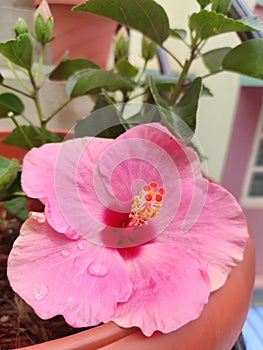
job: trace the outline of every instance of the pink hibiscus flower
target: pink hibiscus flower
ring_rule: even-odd
[[[22,178],[23,187],[28,196],[40,199],[45,205],[45,213],[33,213],[24,224],[11,252],[8,264],[8,275],[12,288],[33,307],[38,315],[45,319],[61,313],[68,323],[75,327],[85,327],[112,320],[122,327],[138,326],[147,337],[157,330],[165,333],[173,331],[199,316],[211,292],[223,285],[232,267],[242,260],[244,248],[248,237],[246,221],[238,204],[226,190],[202,177],[198,158],[192,148],[182,145],[163,127],[157,123],[135,126],[114,140],[94,138],[77,139],[55,144],[48,144],[30,151],[24,159]]]

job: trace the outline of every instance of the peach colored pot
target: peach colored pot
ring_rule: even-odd
[[[53,16],[54,16],[54,39],[50,44],[53,62],[58,63],[67,50],[70,58],[82,57],[87,58],[92,60],[102,67],[105,68],[108,59],[113,37],[117,26],[117,23],[102,17],[86,13],[80,13],[71,11],[73,6],[85,2],[80,0],[48,0],[49,5]],[[33,0],[33,4],[37,6],[41,0]]]
[[[224,286],[217,291],[211,294],[209,301],[199,318],[191,322],[174,332],[167,334],[162,334],[157,332],[151,337],[145,337],[138,328],[123,329],[112,322],[106,324],[74,335],[23,348],[23,349],[34,350],[94,350],[98,349],[109,350],[158,350],[162,349],[171,350],[230,350],[236,341],[242,329],[248,310],[253,289],[255,273],[255,256],[254,245],[252,237],[250,235],[244,254],[244,260],[233,269]],[[0,142],[0,155],[8,157],[19,157],[21,161],[26,151],[12,146],[5,145]],[[8,134],[8,131],[0,132],[0,140]]]

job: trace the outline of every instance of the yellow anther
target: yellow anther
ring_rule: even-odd
[[[161,203],[163,196],[165,192],[164,188],[158,188],[157,182],[152,182],[149,184],[144,186],[139,195],[134,197],[134,201],[131,207],[131,211],[129,217],[131,220],[129,224],[131,226],[141,226],[144,224],[148,224],[148,221],[159,213],[161,207]]]

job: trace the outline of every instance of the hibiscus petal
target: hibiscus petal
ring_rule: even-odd
[[[129,130],[116,139],[105,151],[98,160],[94,173],[95,188],[100,199],[108,209],[117,211],[124,210],[129,211],[133,197],[138,194],[144,185],[152,181],[156,182],[161,186],[169,187],[171,183],[182,178],[196,178],[201,177],[200,165],[198,157],[192,148],[180,144],[167,129],[157,123],[151,124],[137,126]]]
[[[85,159],[86,161],[86,168],[92,171],[94,158],[108,144],[112,142],[112,140],[86,137],[88,138],[69,140],[63,143],[59,143],[47,144],[39,148],[32,149],[24,158],[22,176],[22,186],[27,195],[31,197],[40,199],[45,205],[45,214],[50,225],[57,231],[63,233],[70,237],[74,237],[74,231],[87,235],[90,231],[93,233],[102,229],[105,226],[96,221],[89,213],[87,209],[80,199],[76,179],[76,171],[78,162],[83,150],[88,150],[88,154]],[[95,206],[92,202],[93,207],[98,207],[99,203]],[[90,200],[95,197],[89,196]]]
[[[145,184],[155,180],[161,186],[165,186],[168,194],[163,203],[163,209],[168,215],[155,217],[152,221],[153,225],[159,229],[153,229],[154,235],[162,232],[172,219],[178,208],[180,195],[180,179],[187,177],[200,177],[200,173],[198,157],[192,149],[182,145],[169,133],[167,129],[157,123],[145,125],[140,125],[131,129],[114,141],[96,138],[87,138],[72,140],[60,144],[44,145],[38,149],[34,149],[25,157],[22,176],[22,182],[25,192],[30,196],[38,198],[45,204],[45,212],[48,222],[55,230],[75,239],[80,236],[102,244],[100,234],[106,226],[117,227],[108,213],[113,212],[117,213],[117,221],[122,221],[123,214],[128,216],[134,198]]]
[[[87,185],[92,183],[99,201],[107,213],[112,213],[109,221],[109,215],[105,216],[101,218],[105,224],[111,226],[112,221],[111,216],[117,218],[116,222],[120,221],[121,215],[117,215],[116,213],[122,214],[129,213],[135,196],[138,196],[144,185],[151,183],[153,181],[157,183],[160,187],[164,187],[166,191],[161,210],[166,215],[158,215],[151,219],[151,223],[154,227],[152,236],[141,234],[141,239],[139,243],[145,243],[159,234],[168,226],[176,213],[180,202],[181,191],[180,180],[186,178],[200,177],[199,160],[193,149],[180,144],[167,129],[157,123],[137,126],[129,130],[111,143],[98,158],[93,173],[86,171],[85,176],[83,170],[78,177],[80,183],[84,177],[87,184],[83,186],[80,195],[82,200],[89,209],[90,212],[94,212],[94,207],[93,203],[83,190],[89,186]],[[95,242],[100,242],[99,234],[95,233],[91,239]],[[79,168],[85,168],[86,161],[82,160],[79,163]],[[121,240],[124,247],[125,241]],[[122,227],[116,225],[117,228]],[[110,240],[114,242],[114,238]]]
[[[95,325],[108,319],[114,314],[118,302],[127,300],[131,294],[132,286],[123,260],[116,250],[92,245],[85,240],[81,239],[77,241],[70,240],[52,229],[45,220],[44,213],[33,213],[23,226],[20,235],[15,243],[8,260],[8,277],[12,287],[26,302],[32,306],[40,317],[46,319],[59,314],[63,315],[68,323],[75,327],[82,327]]]
[[[182,182],[182,195],[180,206],[173,221],[169,226],[162,234],[158,236],[157,241],[162,242],[175,242],[192,250],[201,260],[206,265],[211,283],[211,291],[214,291],[223,285],[232,268],[242,260],[244,250],[248,237],[247,223],[241,208],[233,196],[226,190],[222,187],[203,178],[195,181]],[[188,227],[187,231],[184,230]]]
[[[177,167],[181,179],[182,178],[199,178],[203,176],[200,169],[200,161],[198,155],[194,151],[192,147],[186,146],[180,142],[169,132],[167,128],[163,126],[159,123],[148,123],[150,124],[139,125],[134,127],[130,129],[125,133],[124,133],[117,139],[121,141],[128,139],[142,139],[157,145],[162,149],[166,151],[173,160]],[[145,154],[147,159],[148,154],[148,150],[144,151],[142,148],[141,152]]]
[[[139,326],[145,335],[150,336],[156,330],[166,333],[173,331],[192,320],[196,319],[202,311],[205,303],[207,302],[210,290],[209,280],[206,272],[196,256],[185,249],[174,245],[154,243],[142,246],[138,248],[124,250],[123,254],[134,286],[132,295],[128,301],[123,303],[119,303],[116,314],[112,320],[121,326],[126,327]]]

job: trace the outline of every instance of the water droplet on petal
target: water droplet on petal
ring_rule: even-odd
[[[69,250],[65,249],[64,248],[61,252],[62,256],[65,257],[69,257],[70,253]]]
[[[44,223],[46,221],[46,217],[43,215],[41,216],[39,216],[37,220],[39,223]]]
[[[42,213],[32,212],[31,215],[31,217],[35,220],[40,223],[44,223],[46,220],[46,218],[44,214]]]
[[[72,228],[68,227],[65,232],[65,234],[69,237],[74,240],[78,240],[80,237]]]
[[[82,243],[80,241],[77,245],[77,247],[81,252],[84,248],[84,247]]]
[[[91,263],[88,267],[88,272],[91,276],[98,277],[105,277],[109,272],[108,267],[106,265],[99,263]]]
[[[46,285],[42,282],[37,282],[33,284],[33,296],[36,301],[42,301],[40,300],[44,299],[48,292],[48,289]]]

